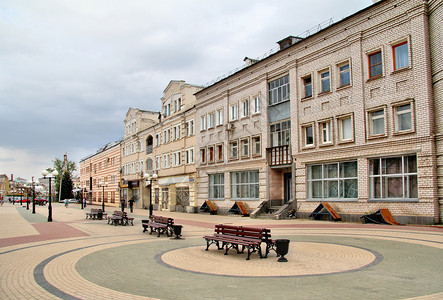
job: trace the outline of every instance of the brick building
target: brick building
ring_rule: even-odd
[[[306,217],[323,201],[327,201],[347,220],[358,220],[361,215],[388,207],[400,222],[427,223],[439,222],[439,201],[443,188],[437,189],[441,171],[437,153],[442,152],[441,129],[443,124],[438,102],[443,100],[441,94],[442,44],[442,1],[420,1],[387,0],[378,2],[314,34],[303,38],[291,36],[279,42],[281,50],[261,60],[249,60],[245,68],[197,93],[198,196],[199,206],[207,199],[214,200],[221,210],[227,211],[235,200],[241,200],[257,214],[267,211],[275,205],[271,200],[281,205],[274,213],[277,218],[284,217],[289,209],[296,209],[299,217]]]

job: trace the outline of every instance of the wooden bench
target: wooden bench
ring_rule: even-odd
[[[91,208],[91,210],[90,212],[86,212],[86,219],[100,219],[100,220],[104,218],[106,219],[107,218],[107,214],[106,212],[102,212],[102,210],[100,209]]]
[[[146,232],[149,227],[151,235],[154,231],[158,233],[157,237],[160,237],[161,234],[166,233],[167,237],[172,236],[173,232],[174,219],[160,216],[151,215],[149,219],[150,220],[142,220],[142,227],[144,228],[143,232]]]
[[[212,215],[217,213],[217,210],[213,203],[210,200],[206,200],[204,204],[201,206],[199,210],[204,212],[208,212]]]
[[[125,226],[131,223],[132,227],[134,225],[133,222],[134,218],[130,217],[128,217],[126,212],[118,211],[116,209],[112,215],[108,217],[108,224],[112,224],[116,226],[120,224]]]
[[[340,215],[331,207],[329,203],[325,202],[321,202],[317,208],[311,213],[310,217],[314,220],[318,220],[323,216],[327,216],[334,221],[340,221],[341,219]]]
[[[266,258],[270,250],[275,250],[275,241],[271,240],[270,229],[238,226],[226,225],[218,224],[220,225],[215,225],[214,235],[205,236],[203,237],[207,243],[206,251],[208,251],[210,245],[215,244],[219,250],[225,249],[225,255],[228,255],[228,251],[232,248],[237,250],[237,253],[244,253],[245,248],[249,251],[246,260],[250,260],[250,255],[254,252],[258,252],[260,258]],[[266,244],[265,252],[263,256],[261,247],[262,242]]]

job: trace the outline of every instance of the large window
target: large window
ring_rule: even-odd
[[[209,199],[224,199],[224,176],[223,172],[218,174],[210,174],[209,177]]]
[[[408,42],[404,42],[393,46],[394,71],[395,70],[405,68],[409,66],[409,55]]]
[[[339,135],[340,140],[341,142],[345,142],[352,141],[353,139],[353,122],[352,115],[347,115],[349,116],[344,116],[338,119]]]
[[[382,73],[383,66],[382,68],[382,53],[383,52],[379,51],[378,52],[371,54],[368,56],[369,62],[369,78],[377,77],[382,75],[383,71]]]
[[[270,125],[271,147],[275,147],[285,145],[289,145],[290,143],[290,139],[291,131],[290,133],[291,125],[290,120],[286,120],[288,121],[284,121],[277,123],[275,123]]]
[[[269,105],[271,105],[279,103],[284,101],[289,100],[289,75],[280,78],[276,80],[269,82]]]
[[[415,154],[410,156],[406,156],[371,159],[370,162],[370,198],[380,200],[399,200],[418,199],[417,168],[417,159]]]
[[[314,146],[314,128],[313,124],[309,124],[311,125],[306,125],[302,127],[303,141],[303,146],[305,147],[309,147]]]
[[[259,199],[259,171],[248,171],[244,172],[231,172],[231,199],[254,200]]]
[[[358,199],[358,194],[357,161],[351,161],[349,162],[342,162],[327,164],[311,165],[307,167],[307,180],[308,190],[307,199],[313,199],[342,200],[349,199]]]

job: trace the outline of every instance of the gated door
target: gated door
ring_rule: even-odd
[[[184,208],[185,206],[189,206],[189,187],[177,187],[176,190],[176,203],[177,207],[179,205],[183,207]]]

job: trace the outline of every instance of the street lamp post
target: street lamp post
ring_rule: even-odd
[[[104,196],[104,189],[108,184],[108,182],[104,182],[100,181],[98,186],[103,188],[102,201],[102,211],[105,212]]]
[[[26,209],[29,210],[30,197],[29,193],[30,195],[30,190],[28,194],[28,189],[27,190],[27,194],[26,205]],[[30,188],[30,186],[27,186],[25,185],[27,188]]]
[[[57,170],[55,170],[51,172],[49,172],[45,170],[42,171],[43,178],[44,178],[48,177],[49,181],[49,193],[48,212],[48,222],[52,222],[52,197],[51,182],[52,178],[57,176],[58,174]]]
[[[149,183],[150,190],[149,195],[149,217],[152,216],[153,212],[152,195],[152,182],[155,181],[158,177],[159,176],[155,173],[151,176],[150,174],[146,173],[145,173],[144,177],[147,182],[148,183]]]
[[[29,180],[28,183],[29,184],[31,185],[33,196],[32,207],[32,214],[35,214],[35,184],[38,184],[39,183],[38,180],[35,182],[34,181],[34,177],[33,175],[32,180]]]

